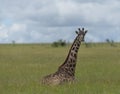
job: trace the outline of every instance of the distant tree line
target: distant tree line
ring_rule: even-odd
[[[56,41],[51,44],[53,47],[61,47],[59,46],[63,47],[67,45],[68,44],[65,40],[59,39],[61,40]],[[96,43],[90,42],[86,42],[85,40],[84,44],[86,48],[90,48],[91,47],[96,46]],[[112,47],[116,47],[116,45],[114,41],[114,40],[107,39],[104,41]]]

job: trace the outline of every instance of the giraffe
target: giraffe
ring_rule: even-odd
[[[74,41],[70,49],[67,57],[63,64],[59,66],[57,71],[54,73],[46,76],[42,79],[42,83],[44,84],[51,85],[57,85],[62,84],[66,82],[70,82],[70,83],[74,81],[75,79],[75,70],[77,59],[77,54],[82,41],[84,41],[84,37],[87,32],[88,31],[83,29],[85,28],[80,29],[79,27],[77,32],[76,30],[76,32],[77,36]]]

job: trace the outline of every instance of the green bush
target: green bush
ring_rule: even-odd
[[[60,40],[53,42],[52,45],[54,47],[62,46],[63,47],[67,45],[65,44],[67,44],[65,40],[61,40],[60,38]]]

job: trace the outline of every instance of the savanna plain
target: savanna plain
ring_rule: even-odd
[[[40,81],[42,77],[48,74],[52,73],[56,71],[59,65],[61,65],[64,61],[67,55],[70,48],[70,44],[64,47],[53,47],[49,44],[0,44],[0,94],[120,94],[120,44],[116,42],[115,46],[112,46],[106,43],[99,43],[91,44],[91,46],[87,48],[83,42],[79,50],[76,69],[76,80],[74,83],[70,84],[66,84],[55,86],[49,86],[41,84]]]

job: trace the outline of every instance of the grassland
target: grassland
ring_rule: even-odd
[[[67,55],[70,45],[65,47],[59,47],[55,48],[50,45],[46,44],[21,44],[17,45],[3,44],[5,45],[0,45],[0,94],[120,94],[120,44],[116,44],[116,47],[112,47],[108,44],[95,44],[94,43],[92,47],[87,48],[82,44],[78,54],[78,60],[76,70],[76,77],[77,81],[73,84],[68,84],[57,86],[47,86],[40,84],[40,79],[44,76],[48,74],[52,73],[56,71],[59,65],[61,65],[64,61]]]

